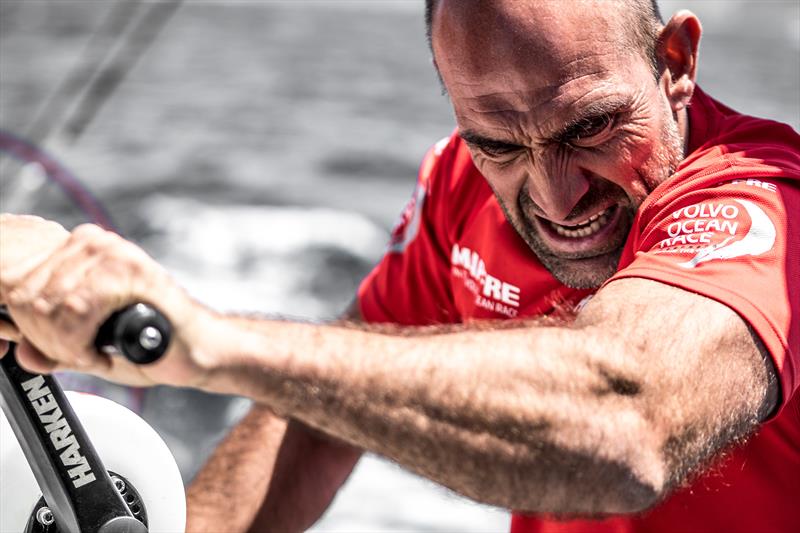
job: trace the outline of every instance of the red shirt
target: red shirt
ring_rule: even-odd
[[[712,298],[732,308],[751,325],[771,354],[781,385],[780,411],[743,445],[731,449],[723,459],[688,486],[673,492],[665,501],[641,515],[613,517],[606,520],[561,522],[540,517],[514,514],[511,532],[719,531],[723,532],[788,531],[800,529],[800,393],[800,255],[800,137],[787,125],[741,115],[717,103],[698,89],[689,108],[689,154],[673,176],[657,187],[640,207],[613,280],[628,277],[648,278]],[[530,317],[551,314],[562,304],[577,304],[592,292],[571,289],[557,282],[509,225],[484,178],[473,165],[469,153],[456,133],[433,147],[422,163],[416,190],[392,236],[387,254],[359,288],[360,309],[366,321],[418,325],[461,322],[473,319]]]

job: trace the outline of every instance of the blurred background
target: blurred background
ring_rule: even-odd
[[[349,303],[361,278],[381,256],[391,226],[413,189],[417,167],[427,148],[454,128],[452,115],[430,63],[424,35],[422,0],[216,1],[0,0],[0,210],[40,214],[71,227],[88,219],[105,224],[133,240],[166,266],[195,297],[219,309],[322,320],[333,318]],[[665,19],[680,7],[694,10],[704,23],[698,82],[708,92],[736,110],[800,126],[800,1],[672,0],[659,2]],[[369,457],[361,463],[315,531],[507,531],[508,513],[469,502],[378,458]],[[156,427],[172,449],[187,483],[230,426],[249,408],[246,400],[173,389],[130,390],[65,374],[67,387],[93,391],[113,398],[139,412]]]

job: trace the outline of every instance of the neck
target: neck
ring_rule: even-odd
[[[676,113],[678,129],[681,137],[683,149],[683,158],[689,153],[690,124],[688,112],[685,106]]]

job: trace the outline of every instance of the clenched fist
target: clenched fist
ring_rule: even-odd
[[[204,328],[198,325],[211,319],[211,313],[188,297],[163,269],[136,245],[95,225],[82,225],[70,233],[58,224],[31,216],[2,215],[0,219],[0,302],[7,305],[18,329],[2,326],[0,337],[18,342],[17,359],[21,365],[34,372],[50,372],[56,369],[69,369],[92,373],[116,381],[140,385],[163,383],[182,385],[197,385],[203,381],[203,365],[192,359],[189,340],[193,333]],[[150,303],[161,310],[172,321],[175,335],[169,351],[160,362],[144,367],[135,366],[122,358],[97,353],[93,345],[98,328],[111,313],[134,302]],[[3,354],[7,347],[0,346]]]

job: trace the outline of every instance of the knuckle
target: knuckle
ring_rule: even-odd
[[[32,308],[35,313],[39,315],[46,316],[52,315],[56,306],[52,302],[49,298],[43,296],[39,296],[33,301]]]
[[[88,249],[94,251],[102,248],[104,241],[103,236],[107,232],[95,224],[81,224],[72,231],[71,238],[74,242],[81,243]]]
[[[64,232],[66,231],[64,227],[59,223],[54,221],[42,219],[40,219],[49,230],[53,231]]]
[[[88,316],[90,311],[90,307],[86,300],[81,296],[77,294],[71,294],[64,299],[63,308],[66,312],[79,318],[84,318]]]
[[[80,237],[88,237],[99,234],[106,233],[102,228],[95,224],[88,223],[84,223],[77,226],[72,232],[73,236]]]
[[[139,276],[145,273],[145,268],[141,261],[138,257],[132,255],[128,255],[125,259],[126,266],[131,274],[135,276]]]
[[[24,305],[27,301],[27,291],[21,288],[15,288],[10,291],[7,295],[6,299],[8,304],[14,307],[20,307]]]
[[[139,248],[135,245],[119,237],[114,234],[110,234],[106,247],[104,251],[109,262],[113,262],[118,268],[122,268],[128,270],[137,269],[141,268],[142,262],[142,257]]]

